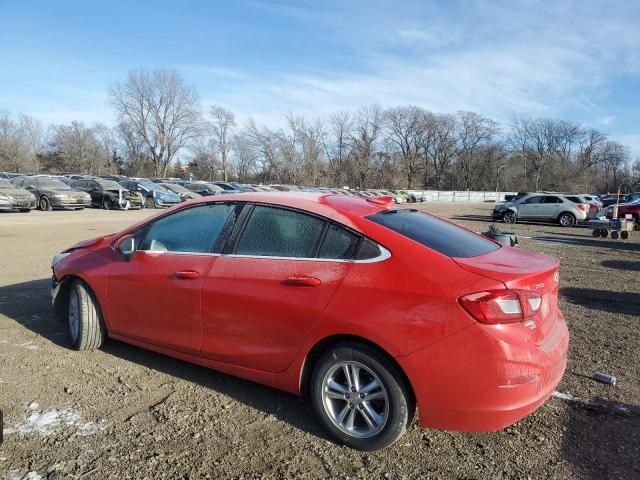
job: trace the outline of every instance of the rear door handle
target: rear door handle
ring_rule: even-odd
[[[301,276],[293,276],[295,277],[290,277],[283,281],[284,286],[308,286],[312,287],[319,286],[322,282],[317,278],[313,277]]]
[[[181,271],[177,272],[174,274],[176,278],[181,279],[196,279],[200,276],[199,272],[191,270],[187,270],[185,271]]]

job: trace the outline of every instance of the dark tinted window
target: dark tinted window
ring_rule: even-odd
[[[575,196],[567,196],[564,198],[566,198],[572,202],[578,204],[585,203],[585,199],[584,201],[582,198]]]
[[[139,250],[159,251],[206,253],[211,251],[230,214],[235,207],[227,204],[215,204],[194,207],[177,212],[153,222],[147,230]]]
[[[250,216],[239,240],[235,253],[241,255],[253,255],[286,257],[309,258],[314,256],[317,241],[324,227],[325,222],[315,217],[285,209],[260,206],[256,206]]]
[[[380,249],[377,245],[370,241],[366,239],[364,239],[361,245],[357,258],[359,260],[365,260],[372,259],[377,257],[381,254]]]
[[[472,257],[485,254],[498,249],[499,245],[456,225],[426,214],[412,210],[392,210],[379,213],[366,217],[369,219],[442,254],[452,257]]]
[[[352,259],[359,242],[359,237],[341,228],[334,225],[329,225],[318,253],[318,258],[329,259]]]
[[[543,197],[539,196],[533,196],[535,197],[530,197],[525,199],[522,203],[527,204],[534,204],[541,203]]]
[[[555,196],[545,196],[544,199],[543,203],[548,204],[553,204],[562,203],[562,201],[559,197]]]

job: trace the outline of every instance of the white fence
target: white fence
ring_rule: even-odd
[[[501,202],[505,200],[505,195],[514,195],[518,192],[502,192],[480,191],[446,191],[428,190],[424,191],[416,190],[411,190],[410,192],[423,198],[423,201],[438,201],[461,202]]]

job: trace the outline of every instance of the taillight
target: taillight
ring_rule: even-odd
[[[588,206],[584,204],[578,204],[578,208],[583,211],[587,211],[588,210]]]
[[[496,324],[522,322],[535,316],[539,311],[542,304],[542,295],[538,293],[526,290],[492,290],[473,293],[464,296],[459,299],[460,303],[467,312],[479,322],[487,324]]]

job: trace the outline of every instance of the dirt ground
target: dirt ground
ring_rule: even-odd
[[[541,478],[640,479],[640,232],[635,232],[628,241],[593,239],[587,227],[563,228],[549,224],[516,224],[507,228],[518,234],[522,248],[548,253],[561,258],[561,306],[572,334],[567,371],[557,391],[598,402],[595,406],[553,397],[534,414],[504,431],[482,434],[454,433],[419,429],[416,424],[395,446],[380,452],[365,453],[338,446],[326,438],[305,401],[294,396],[117,342],[110,341],[98,352],[78,352],[69,350],[65,326],[55,321],[49,306],[50,262],[52,255],[80,240],[118,230],[152,213],[88,210],[77,212],[33,212],[29,214],[0,214],[0,407],[4,413],[4,442],[0,447],[0,473],[10,479],[69,478],[81,479],[232,478],[348,478],[535,479]],[[481,231],[488,229],[492,204],[457,204],[431,203],[419,207]],[[594,370],[611,373],[619,379],[615,388],[589,379]]]

